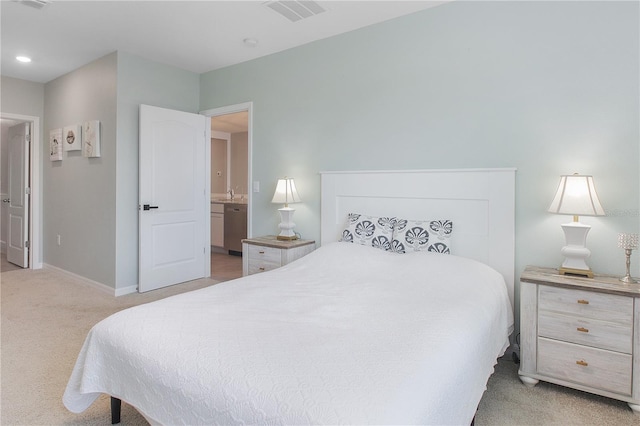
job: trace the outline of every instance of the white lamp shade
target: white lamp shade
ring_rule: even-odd
[[[282,204],[283,202],[286,206],[291,203],[297,203],[302,201],[297,191],[293,178],[285,178],[283,179],[279,179],[277,183],[276,189],[271,203],[277,203]]]
[[[579,222],[578,216],[582,215],[591,216],[603,216],[605,212],[598,198],[592,176],[586,175],[575,174],[562,176],[554,198],[548,210],[550,213],[574,215],[574,222],[561,225],[565,235],[566,244],[561,251],[565,258],[563,263],[559,270],[559,274],[574,274],[593,277],[593,273],[586,263],[586,259],[590,256],[591,252],[586,246],[586,239],[591,226]]]
[[[548,210],[552,213],[579,216],[604,216],[605,212],[598,198],[594,184],[593,177],[589,175],[583,175],[575,174],[561,176],[560,182],[554,198]]]

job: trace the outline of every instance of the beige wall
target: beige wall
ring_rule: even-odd
[[[228,151],[227,139],[211,138],[211,194],[226,194],[229,189],[233,189],[236,194],[245,196],[248,192],[248,132],[229,133],[229,153]],[[226,180],[229,174],[229,181]]]
[[[232,133],[231,136],[231,184],[235,192],[239,194],[248,194],[248,132]]]
[[[227,141],[223,139],[211,138],[211,193],[216,194],[224,194],[227,190]],[[218,177],[218,171],[220,174]]]

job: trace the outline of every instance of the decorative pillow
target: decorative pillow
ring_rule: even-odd
[[[404,253],[412,251],[426,251],[450,254],[450,239],[452,232],[453,223],[449,220],[434,220],[416,221],[412,220],[396,219],[394,229],[390,250],[397,253]]]
[[[348,242],[375,247],[385,250],[390,250],[393,233],[395,218],[389,217],[378,217],[365,215],[354,213],[348,215],[346,227],[343,231],[341,241]]]

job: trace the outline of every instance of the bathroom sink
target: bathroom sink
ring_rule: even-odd
[[[246,200],[238,199],[231,200],[231,199],[226,198],[224,199],[212,199],[211,202],[222,203],[231,203],[242,204],[246,204]]]

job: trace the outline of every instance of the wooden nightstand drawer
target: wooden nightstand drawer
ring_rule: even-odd
[[[633,324],[630,320],[626,324],[615,322],[603,321],[591,319],[573,315],[567,315],[540,309],[538,323],[538,332],[539,336],[605,349],[631,354],[633,342]]]
[[[281,249],[261,246],[248,245],[248,262],[249,274],[263,272],[281,267],[282,258]]]
[[[276,269],[281,265],[278,265],[274,263],[256,262],[252,262],[250,261],[248,265],[248,273],[249,275],[257,273],[265,272],[271,270]]]
[[[269,263],[274,262],[278,263],[278,266],[280,266],[281,258],[281,249],[277,248],[267,247],[263,246],[249,245],[248,255],[250,260],[264,261]]]
[[[518,374],[525,385],[534,386],[541,380],[620,400],[625,401],[634,412],[640,414],[640,284],[628,284],[621,282],[617,276],[594,274],[594,278],[589,278],[559,274],[557,269],[527,266],[520,278],[520,300],[521,360]]]
[[[588,318],[623,324],[631,324],[633,320],[633,299],[629,297],[572,289],[548,286],[540,286],[539,291],[539,302],[540,310],[557,312],[567,315],[573,315],[584,318]]]
[[[315,242],[310,240],[279,240],[274,236],[266,236],[262,237],[249,238],[242,240],[243,246],[243,275],[249,275],[275,269],[288,264],[306,255],[315,249]]]
[[[625,354],[577,345],[544,338],[538,338],[538,372],[551,377],[616,393],[627,396],[631,396],[632,372],[632,355]]]

